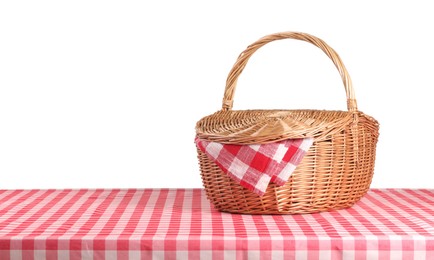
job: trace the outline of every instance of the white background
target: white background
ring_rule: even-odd
[[[434,188],[432,121],[434,50],[432,4],[428,1],[306,1],[297,4],[286,1],[156,1],[1,1],[0,6],[0,189],[26,188],[145,187],[202,187],[193,140],[195,121],[220,109],[226,76],[238,55],[246,46],[264,35],[289,30],[308,32],[325,40],[339,53],[352,77],[360,110],[375,117],[381,124],[375,173],[372,187],[389,187]],[[338,72],[322,52],[309,44],[292,40],[271,43],[256,53],[240,78],[235,98],[234,109],[261,108],[294,108],[345,109],[345,94]]]

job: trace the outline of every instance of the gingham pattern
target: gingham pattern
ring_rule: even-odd
[[[199,189],[99,189],[95,190],[0,190],[0,260],[19,259],[27,260],[38,259],[127,259],[268,259],[327,260],[332,259],[361,260],[413,259],[417,260],[434,259],[434,190],[389,189],[385,190],[373,189],[351,209],[307,215],[245,215],[222,213],[214,210],[206,198],[204,191]]]
[[[264,194],[270,181],[275,183],[280,186],[285,184],[296,167],[298,165],[313,142],[313,138],[295,139],[290,139],[278,142],[265,144],[243,145],[223,144],[215,142],[210,142],[196,138],[197,147],[203,152],[212,160],[227,174],[234,180],[246,188],[256,193],[260,196]]]

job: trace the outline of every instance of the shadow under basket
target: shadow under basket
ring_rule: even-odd
[[[264,195],[260,196],[237,183],[225,173],[203,151],[197,150],[203,184],[208,198],[216,209],[227,212],[249,214],[294,214],[311,213],[348,208],[363,197],[369,189],[373,176],[379,125],[375,119],[358,110],[350,78],[346,69],[336,52],[323,41],[309,34],[290,32],[285,32],[264,37],[248,47],[240,56],[229,74],[224,95],[222,110],[199,120],[196,126],[196,133],[199,138],[209,141],[241,145],[270,143],[292,138],[313,137],[314,142],[287,182],[282,186],[270,183]],[[348,111],[302,110],[232,110],[233,96],[237,79],[252,54],[259,48],[269,42],[288,38],[302,40],[312,43],[321,49],[331,58],[341,75],[347,96]]]

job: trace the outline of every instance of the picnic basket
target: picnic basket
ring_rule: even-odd
[[[373,175],[379,124],[374,118],[363,113],[357,109],[357,104],[350,77],[338,54],[322,40],[309,34],[297,32],[285,32],[268,35],[250,45],[240,54],[228,76],[223,99],[222,109],[197,121],[196,132],[197,137],[208,141],[241,145],[270,143],[292,138],[313,137],[314,142],[285,185],[280,186],[270,183],[264,195],[260,196],[241,186],[224,173],[205,153],[198,149],[198,156],[202,180],[207,197],[218,210],[227,212],[251,214],[295,214],[319,212],[350,207],[368,191]],[[237,81],[252,54],[261,47],[270,42],[284,39],[294,39],[308,42],[320,48],[333,62],[340,74],[346,93],[348,111],[308,110],[232,110],[233,99]]]

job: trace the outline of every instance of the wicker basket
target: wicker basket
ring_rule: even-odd
[[[236,183],[202,152],[198,149],[198,155],[203,183],[208,198],[218,210],[235,213],[258,214],[288,214],[311,213],[346,208],[351,206],[356,202],[368,191],[373,174],[379,125],[377,121],[358,110],[350,77],[338,54],[322,40],[309,34],[294,32],[285,32],[265,36],[249,46],[240,55],[228,76],[221,110],[198,121],[196,127],[197,137],[210,141],[240,145],[269,143],[291,138],[314,137],[313,144],[286,184],[281,186],[270,183],[264,195],[259,196]],[[343,81],[347,97],[347,111],[303,110],[246,110],[238,111],[232,110],[233,97],[238,77],[245,67],[252,54],[258,49],[269,42],[288,38],[306,41],[320,48],[332,60],[339,72]]]

